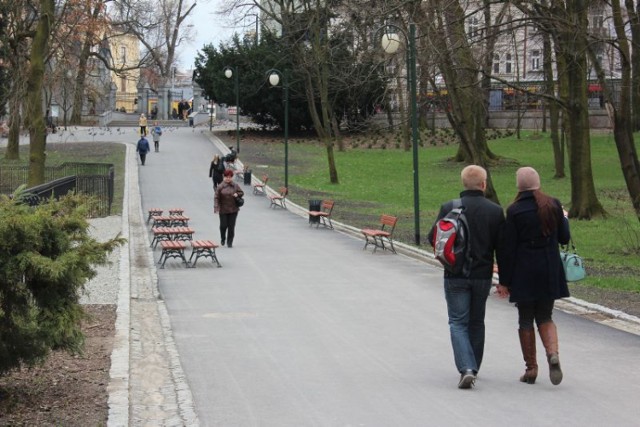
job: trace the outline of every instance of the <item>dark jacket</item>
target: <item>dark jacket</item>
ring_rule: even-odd
[[[138,141],[136,151],[140,153],[148,153],[150,150],[149,141],[145,138],[143,137]]]
[[[209,172],[209,177],[214,179],[213,180],[217,183],[218,183],[222,182],[223,178],[223,173],[225,169],[224,163],[222,159],[218,159],[218,161],[217,162],[211,161]]]
[[[495,254],[500,264],[503,253],[503,239],[502,235],[505,219],[503,209],[495,203],[484,197],[484,193],[479,190],[465,190],[460,194],[469,226],[472,259],[470,279],[492,279]],[[438,216],[428,235],[429,242],[433,247],[433,238],[436,222],[453,209],[453,201],[449,201],[441,206]],[[464,275],[457,276],[445,271],[445,277],[457,277],[464,278]]]
[[[214,213],[219,213],[226,214],[240,211],[235,202],[234,192],[238,194],[238,197],[242,197],[244,193],[240,186],[234,182],[223,182],[216,188],[214,199]]]
[[[500,283],[510,288],[510,302],[525,302],[553,300],[569,296],[568,288],[559,253],[559,244],[568,244],[570,237],[570,233],[568,221],[564,216],[560,201],[554,199],[557,228],[550,236],[543,236],[540,221],[537,213],[538,209],[532,190],[520,193],[519,197],[507,210],[505,233],[505,262],[499,266]]]

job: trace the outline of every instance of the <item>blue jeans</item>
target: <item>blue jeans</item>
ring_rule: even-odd
[[[482,280],[476,279],[444,278],[444,284],[449,320],[450,333],[456,367],[460,373],[470,369],[477,373],[482,362],[485,337],[485,326],[484,322],[486,302],[492,284],[491,279]]]

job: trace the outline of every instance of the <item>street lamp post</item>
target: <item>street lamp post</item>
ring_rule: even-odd
[[[239,103],[239,84],[237,67],[233,68],[228,66],[224,68],[224,73],[225,77],[229,78],[234,77],[234,83],[236,114],[236,152],[240,153],[239,123],[239,114],[240,110]]]
[[[283,80],[282,82],[284,102],[285,106],[284,111],[284,143],[285,149],[284,172],[284,178],[285,184],[284,186],[288,188],[288,146],[289,114],[289,90],[288,73],[285,71],[284,73],[276,69],[271,69],[266,72],[270,86],[276,87],[280,82],[281,75]]]
[[[415,244],[420,246],[420,219],[419,196],[418,152],[418,145],[419,139],[417,113],[417,82],[416,59],[416,27],[414,23],[409,23],[409,34],[394,24],[388,24],[378,30],[386,29],[380,41],[386,53],[393,54],[398,50],[400,43],[397,33],[398,32],[403,35],[408,48],[407,63],[407,71],[408,83],[410,94],[410,110],[412,134],[413,170],[414,202],[414,218]],[[390,28],[397,32],[389,32]]]

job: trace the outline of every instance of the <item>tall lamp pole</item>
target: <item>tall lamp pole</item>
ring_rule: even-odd
[[[282,82],[284,102],[285,106],[284,110],[284,144],[285,148],[284,171],[284,178],[285,184],[284,186],[288,188],[288,146],[289,114],[289,90],[288,73],[286,70],[284,73],[276,69],[271,69],[266,72],[269,83],[274,87],[278,86],[282,75]]]
[[[239,82],[237,68],[227,66],[224,69],[224,75],[228,78],[234,77],[235,105],[236,103],[236,149],[237,153],[240,153],[239,123],[239,114],[240,110],[239,103]]]
[[[387,53],[392,54],[396,52],[400,46],[399,32],[403,35],[408,48],[407,63],[407,71],[408,83],[410,94],[410,110],[412,134],[413,170],[414,202],[414,220],[415,244],[420,246],[420,219],[419,196],[418,152],[418,145],[419,139],[417,113],[417,82],[416,59],[416,27],[415,23],[409,23],[409,35],[403,29],[393,24],[388,24],[378,30],[378,32],[384,30],[381,40],[382,47]]]

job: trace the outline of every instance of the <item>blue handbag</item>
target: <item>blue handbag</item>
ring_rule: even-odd
[[[561,247],[560,254],[567,282],[573,282],[581,280],[586,277],[586,273],[583,260],[577,253],[575,246],[572,240],[568,246]]]

